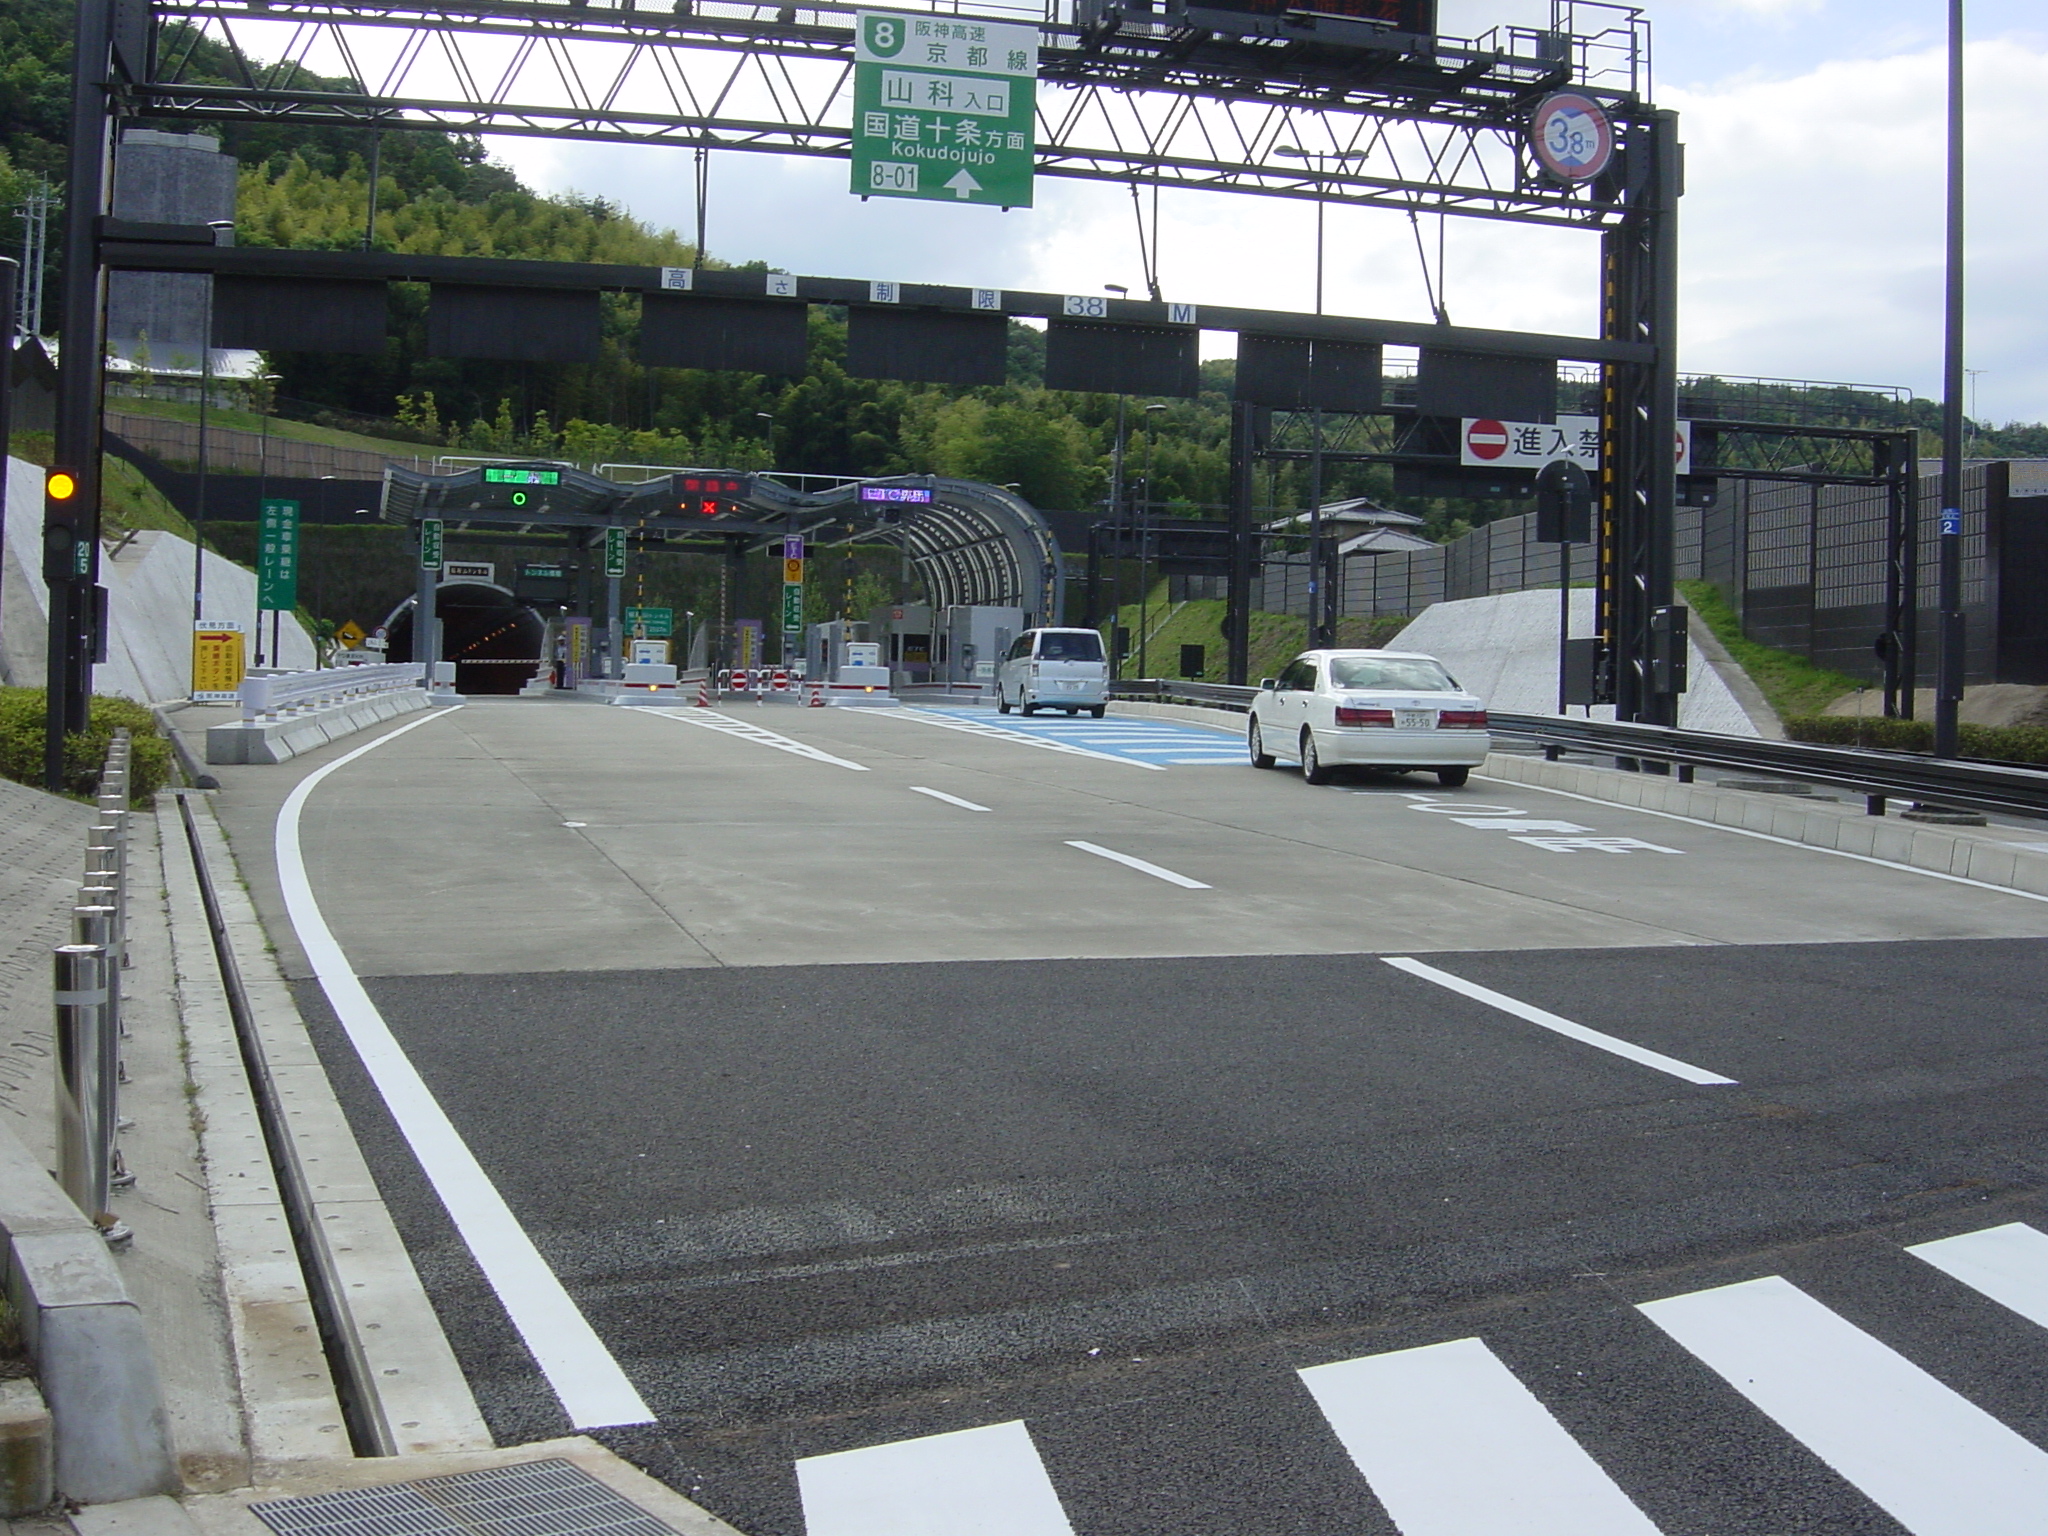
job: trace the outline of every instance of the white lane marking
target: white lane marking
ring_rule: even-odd
[[[807,1536],[1073,1536],[1072,1528],[1023,1422],[1011,1422],[797,1460],[796,1467]]]
[[[923,786],[908,786],[912,791],[969,811],[982,812],[989,812],[991,808],[947,793],[939,790]]]
[[[1155,771],[1166,771],[1164,765],[1092,750],[1067,742],[1052,740],[1036,735],[981,722],[943,716],[934,711],[915,708],[898,709],[871,709],[863,711],[863,715],[883,717],[946,728],[1046,750]]]
[[[1737,1081],[1582,1025],[1408,957],[1381,956],[1386,964],[1559,1034],[1698,1085],[1734,1085]]]
[[[301,812],[312,791],[335,770],[450,711],[423,716],[314,770],[296,786],[281,807],[275,829],[275,854],[286,910],[303,950],[349,1039],[438,1196],[572,1422],[579,1429],[654,1422],[654,1416],[540,1254],[394,1037],[329,928],[308,879],[300,839]]]
[[[1211,886],[1144,860],[1087,841],[1067,840],[1069,846],[1115,862],[1187,889],[1211,889]]]
[[[1657,1529],[1570,1436],[1547,1409],[1479,1339],[1473,1338],[1305,1369],[1299,1372],[1333,1430],[1404,1536],[1658,1536]]]
[[[2040,902],[2048,902],[2048,895],[2002,886],[1869,855],[1826,847],[1677,813],[1654,810],[1520,781],[1500,779],[1487,775],[1474,775],[1489,781],[1642,815],[1671,820],[1817,853],[1840,857],[1932,879]]]
[[[2032,1322],[2048,1328],[2048,1235],[2026,1224],[2018,1222],[1909,1247],[1907,1251]]]
[[[713,710],[690,708],[641,707],[630,712],[639,715],[656,715],[715,730],[727,735],[854,771],[868,771],[867,766],[844,759],[759,726]]]
[[[1915,1365],[1782,1278],[1775,1276],[1644,1304],[1638,1310],[1917,1536],[2040,1536],[2048,1506],[2048,1455]]]

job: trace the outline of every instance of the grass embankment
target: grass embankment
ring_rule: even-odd
[[[1820,713],[1830,703],[1865,686],[1855,679],[1743,637],[1734,611],[1711,583],[1694,581],[1677,583],[1682,595],[1766,696],[1792,740],[1909,752],[1933,751],[1932,722],[1869,716],[1833,716]],[[1961,756],[2021,763],[2048,763],[2048,728],[2030,726],[1996,727],[1961,724],[1957,734]]]
[[[1163,582],[1154,591],[1143,613],[1150,626],[1143,671],[1138,670],[1141,605],[1127,602],[1118,612],[1116,622],[1131,631],[1131,650],[1123,673],[1131,677],[1196,678],[1196,674],[1180,670],[1182,645],[1203,646],[1203,664],[1199,680],[1224,681],[1229,649],[1222,630],[1226,604],[1220,600],[1193,600],[1176,605],[1167,600]],[[1248,675],[1251,682],[1275,674],[1307,645],[1306,621],[1298,616],[1256,610],[1250,617]],[[1374,648],[1382,646],[1409,621],[1401,615],[1376,618],[1347,618],[1339,620],[1337,643],[1345,647]]]
[[[93,698],[87,731],[65,737],[64,786],[67,793],[85,797],[94,793],[115,730],[125,726],[133,736],[130,779],[132,804],[144,804],[168,781],[172,757],[171,744],[159,734],[157,722],[146,706],[124,698],[101,694]],[[45,734],[45,693],[40,689],[0,687],[0,776],[39,788],[43,782]]]
[[[1816,716],[1831,702],[1864,686],[1856,679],[1813,663],[1790,652],[1757,643],[1743,635],[1739,617],[1713,584],[1703,581],[1686,581],[1676,584],[1687,605],[1708,627],[1764,695],[1766,700],[1783,720]]]
[[[401,457],[430,456],[442,450],[422,442],[381,439],[340,429],[273,416],[267,417],[249,410],[216,405],[208,407],[208,427],[267,434],[273,437]],[[151,416],[194,423],[199,419],[198,403],[112,395],[106,400],[109,412]]]

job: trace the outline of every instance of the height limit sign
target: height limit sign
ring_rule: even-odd
[[[1035,82],[1038,60],[1038,29],[951,17],[862,12],[858,18],[852,146],[852,191],[857,194],[1024,207],[1031,206],[1035,143]]]

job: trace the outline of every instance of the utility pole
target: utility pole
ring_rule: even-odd
[[[1946,245],[1943,429],[1940,518],[1937,573],[1939,620],[1933,748],[1936,757],[1953,758],[1958,752],[1958,712],[1963,693],[1966,634],[1962,603],[1961,568],[1965,367],[1964,362],[1964,121],[1963,0],[1949,0],[1947,132]]]

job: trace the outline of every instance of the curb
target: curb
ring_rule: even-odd
[[[400,715],[428,709],[435,703],[424,690],[406,688],[355,700],[326,710],[290,715],[274,721],[234,722],[209,727],[206,733],[206,755],[208,764],[277,764]]]
[[[252,1415],[269,1414],[276,1462],[330,1459],[347,1454],[338,1397],[313,1327],[315,1287],[328,1306],[356,1435],[374,1456],[422,1455],[487,1449],[493,1441],[343,1114],[238,874],[228,843],[202,796],[186,796],[193,837],[217,903],[231,991],[218,1010],[211,1052],[217,1065],[253,1068],[271,1102],[270,1124],[282,1143],[266,1149],[261,1135],[265,1117],[247,1076],[238,1073],[240,1094],[225,1110],[243,1130],[223,1169],[228,1192],[221,1232],[225,1288],[250,1298],[237,1313],[237,1348],[262,1352],[249,1362],[279,1395],[244,1384]],[[285,1358],[318,1360],[323,1391],[304,1393],[306,1369],[278,1371]],[[295,1214],[316,1273],[303,1276],[287,1236]],[[291,1314],[289,1349],[273,1328],[255,1329],[279,1308]],[[239,1003],[247,1012],[239,1040],[230,1013]],[[195,880],[184,907],[203,900]]]

